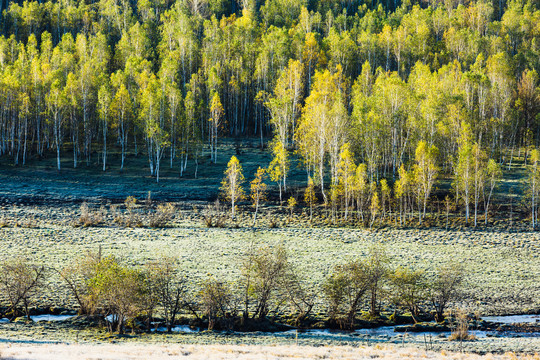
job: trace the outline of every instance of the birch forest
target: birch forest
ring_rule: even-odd
[[[288,176],[292,166],[300,166],[305,176],[306,198],[297,200],[310,207],[314,201],[330,205],[335,216],[361,218],[368,223],[391,210],[401,222],[413,216],[420,224],[433,207],[459,203],[468,222],[487,222],[503,174],[518,172],[526,184],[521,199],[535,228],[540,186],[540,78],[540,2],[536,0],[357,1],[353,0],[69,0],[12,1],[0,0],[0,161],[15,166],[32,166],[32,159],[54,158],[58,172],[66,166],[80,168],[98,160],[102,171],[108,171],[113,154],[120,169],[130,165],[125,154],[134,153],[148,158],[148,173],[159,182],[160,168],[171,167],[183,176],[188,166],[207,156],[215,164],[223,138],[254,142],[272,154],[272,163],[262,164],[281,199],[288,186]],[[434,195],[444,181],[449,196]]]

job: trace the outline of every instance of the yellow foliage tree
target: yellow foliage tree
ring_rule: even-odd
[[[378,214],[379,214],[380,208],[380,203],[378,191],[377,191],[375,183],[372,183],[371,186],[372,195],[371,198],[370,210],[371,214],[371,218],[370,227],[372,227]]]
[[[433,145],[429,146],[425,141],[420,141],[416,149],[415,156],[415,162],[413,170],[419,207],[419,222],[425,217],[427,204],[431,191],[439,170],[436,164],[436,159],[438,155],[438,149]],[[420,209],[420,204],[422,204],[422,209]]]
[[[242,171],[242,167],[239,161],[236,156],[232,156],[228,163],[227,168],[224,173],[225,175],[224,180],[223,178],[221,189],[222,195],[226,200],[231,202],[231,211],[233,220],[235,216],[236,203],[244,198],[244,191],[242,185],[245,179]]]
[[[282,201],[282,192],[286,190],[286,181],[287,175],[289,168],[289,160],[287,151],[282,143],[278,139],[274,139],[271,144],[272,152],[274,157],[269,166],[268,171],[270,175],[271,180],[278,183],[279,188],[280,204]]]
[[[312,178],[310,176],[308,180],[308,185],[305,190],[304,195],[304,199],[305,203],[309,205],[310,209],[310,222],[312,222],[313,210],[313,205],[316,203],[317,199],[315,192],[315,185]]]
[[[266,196],[267,186],[264,182],[264,178],[266,177],[266,169],[259,167],[255,174],[255,178],[251,181],[250,186],[251,191],[250,195],[253,207],[255,208],[255,212],[254,216],[253,225],[255,224],[257,217],[259,206],[262,201],[266,200]]]
[[[219,96],[216,91],[212,97],[210,110],[211,116],[209,120],[211,124],[210,133],[210,141],[211,159],[215,164],[217,161],[217,141],[222,118],[223,118],[224,110]]]
[[[339,179],[339,183],[342,189],[344,198],[344,216],[345,220],[347,220],[349,208],[353,200],[353,195],[355,180],[356,170],[357,168],[354,162],[354,155],[350,149],[350,145],[347,141],[341,148],[340,157],[340,161],[338,169]]]

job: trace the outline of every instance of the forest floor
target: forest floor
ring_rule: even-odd
[[[243,186],[249,191],[249,183],[253,178],[258,167],[267,168],[272,159],[269,150],[261,147],[258,139],[243,139],[239,142],[232,139],[221,139],[219,147],[217,162],[213,164],[206,152],[199,158],[197,167],[191,158],[184,172],[180,174],[180,158],[175,158],[171,165],[169,153],[165,155],[161,163],[160,182],[150,175],[147,155],[140,153],[136,155],[132,152],[127,153],[124,170],[120,169],[120,156],[117,148],[109,149],[106,171],[103,171],[100,153],[93,152],[89,162],[84,159],[79,159],[77,168],[73,167],[73,160],[68,152],[63,152],[61,172],[56,169],[56,159],[52,154],[42,159],[32,156],[25,166],[14,166],[8,157],[0,158],[0,204],[50,205],[82,202],[122,201],[128,196],[134,196],[139,199],[146,197],[150,190],[154,199],[164,201],[212,201],[217,198],[226,166],[232,155],[237,156],[242,166],[246,182]],[[516,156],[511,167],[503,166],[503,177],[495,189],[492,204],[494,211],[500,204],[507,208],[511,205],[517,214],[522,204],[520,198],[526,189],[527,174],[523,164],[523,157]],[[284,199],[292,195],[299,199],[303,198],[302,188],[306,185],[307,176],[300,160],[293,153],[287,178],[287,190]],[[452,180],[441,174],[433,191],[441,200],[450,188]],[[278,201],[278,186],[267,179],[272,200]],[[391,177],[391,173],[382,175]]]

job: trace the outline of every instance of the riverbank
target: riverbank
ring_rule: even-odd
[[[312,347],[345,346],[360,348],[377,346],[381,347],[413,348],[438,352],[466,352],[480,354],[494,353],[499,354],[510,352],[522,354],[534,354],[540,352],[540,336],[532,337],[525,334],[518,334],[495,336],[478,336],[474,341],[449,341],[447,334],[420,334],[362,330],[353,332],[309,331],[304,332],[290,331],[273,333],[255,332],[250,333],[228,332],[203,332],[146,333],[119,335],[109,335],[104,328],[94,327],[76,327],[68,321],[56,322],[41,321],[32,323],[17,322],[0,324],[0,347],[15,347],[60,344],[74,345],[103,346],[111,345],[152,347],[166,345],[195,345],[214,346],[219,345],[238,346],[301,346]]]

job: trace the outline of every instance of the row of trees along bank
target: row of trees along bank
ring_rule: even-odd
[[[310,326],[314,320],[313,308],[322,305],[326,310],[326,325],[333,328],[354,329],[363,310],[367,310],[369,320],[378,320],[382,309],[393,311],[391,322],[402,312],[410,313],[412,322],[433,318],[441,323],[450,305],[463,298],[461,291],[465,275],[464,268],[455,264],[448,264],[429,271],[422,271],[403,266],[393,267],[382,246],[374,245],[367,255],[336,266],[322,284],[307,284],[305,278],[289,260],[285,248],[278,246],[251,247],[240,262],[241,276],[233,280],[217,279],[212,275],[192,287],[174,258],[161,258],[142,267],[129,266],[114,257],[93,253],[61,269],[47,268],[19,258],[4,261],[0,267],[0,287],[5,296],[2,316],[12,320],[24,314],[29,320],[31,307],[50,305],[40,303],[48,281],[54,276],[60,276],[78,306],[79,314],[85,316],[100,315],[109,319],[106,323],[109,331],[123,333],[126,328],[150,331],[154,320],[160,320],[170,332],[180,317],[191,317],[191,323],[200,326],[206,325],[210,329],[262,329],[270,318],[297,326]],[[278,313],[288,311],[289,315],[279,318]]]

